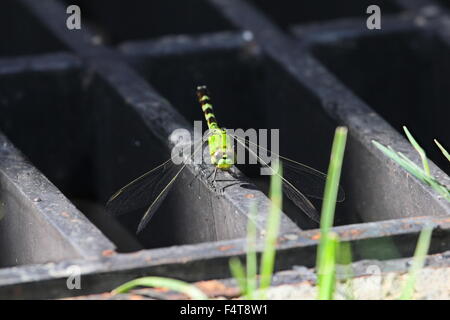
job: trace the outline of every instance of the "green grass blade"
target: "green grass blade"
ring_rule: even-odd
[[[424,150],[417,142],[414,138],[409,131],[406,126],[403,126],[403,128],[406,134],[408,139],[412,145],[416,150],[419,154],[421,158],[424,170],[427,175],[427,176],[431,177],[431,174],[428,162],[425,151]]]
[[[411,300],[414,293],[414,289],[416,281],[418,274],[423,267],[425,262],[426,256],[428,252],[431,240],[432,233],[433,227],[427,226],[423,228],[420,234],[417,245],[415,251],[413,260],[412,265],[409,272],[408,279],[404,288],[401,295],[400,299],[405,300]]]
[[[267,222],[264,249],[261,260],[261,273],[260,288],[263,290],[267,289],[270,285],[274,267],[276,249],[276,242],[278,236],[282,204],[282,169],[277,161],[274,165],[274,171],[279,174],[273,174],[271,178],[270,194],[271,206]]]
[[[257,233],[255,221],[257,212],[257,207],[255,202],[253,202],[251,207],[249,221],[248,219],[247,234],[247,249],[246,260],[247,282],[247,299],[255,299],[255,291],[257,288],[257,266],[256,243]]]
[[[118,287],[111,292],[115,294],[125,293],[132,289],[136,287],[156,287],[167,288],[167,289],[185,294],[192,299],[199,300],[205,300],[209,298],[199,289],[193,285],[179,280],[167,278],[159,277],[144,277],[142,278],[136,279],[128,282]]]
[[[404,168],[409,172],[418,178],[422,180],[422,176],[424,176],[423,171],[418,167],[414,164],[413,166],[412,163],[407,161],[401,156],[389,147],[389,148],[386,147],[376,141],[372,140],[372,143],[382,152],[388,157],[390,158]]]
[[[327,178],[325,188],[324,197],[321,214],[321,221],[320,226],[321,232],[321,236],[318,250],[316,267],[319,277],[318,282],[319,298],[331,299],[333,295],[333,288],[328,282],[333,278],[334,280],[334,271],[333,276],[328,274],[335,262],[336,253],[331,251],[336,249],[337,240],[334,236],[330,237],[329,233],[333,223],[342,165],[347,136],[347,128],[343,127],[337,127],[335,134],[331,154]]]
[[[244,268],[241,262],[238,258],[232,257],[229,261],[229,267],[232,275],[238,284],[239,287],[242,295],[247,295],[247,281],[245,273]]]
[[[421,168],[408,158],[403,153],[399,152],[396,153],[400,156],[400,158],[404,160],[404,166],[407,166],[411,168],[410,170],[415,172],[419,173],[419,175],[426,177],[424,178],[428,178],[428,177],[422,168]]]
[[[442,195],[446,200],[450,202],[450,190],[446,187],[442,185],[434,179],[430,179],[428,182],[433,189],[434,189]]]
[[[431,176],[427,175],[427,173],[422,169],[414,163],[403,154],[399,152],[395,152],[392,148],[386,147],[382,145],[376,141],[371,141],[375,146],[388,157],[390,158],[402,167],[412,175],[424,183],[430,186],[444,198],[448,201],[450,201],[450,190],[446,187],[441,184],[435,179]]]
[[[345,280],[345,293],[346,299],[354,300],[353,287],[353,283],[352,278],[353,280],[354,274],[352,264],[352,255],[351,246],[349,242],[339,242],[338,247],[336,259],[336,263],[339,267],[340,275],[339,279]]]
[[[322,250],[322,257],[320,266],[320,270],[318,273],[318,290],[319,288],[318,297],[319,300],[332,300],[334,295],[336,279],[336,256],[338,245],[339,240],[337,235],[333,233],[329,233],[326,237],[327,237],[327,241],[325,241]]]
[[[346,141],[347,135],[347,128],[343,127],[338,127],[336,130],[332,148],[331,155],[324,193],[324,198],[322,207],[320,224],[321,228],[321,232],[325,233],[329,231],[333,224],[337,196],[339,188],[339,184]]]
[[[434,140],[434,141],[448,161],[450,161],[450,155],[446,149],[435,139]]]

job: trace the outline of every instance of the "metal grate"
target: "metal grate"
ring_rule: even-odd
[[[448,11],[434,1],[376,1],[383,10],[383,30],[367,31],[364,16],[368,1],[351,1],[347,4],[325,5],[320,1],[283,2],[223,0],[169,1],[126,1],[95,1],[18,0],[1,3],[0,36],[7,41],[0,46],[0,197],[4,216],[0,223],[0,297],[9,298],[69,296],[107,291],[126,280],[145,274],[169,276],[192,281],[229,277],[228,259],[245,253],[245,226],[251,202],[256,200],[259,206],[258,231],[263,234],[267,209],[267,182],[245,166],[234,172],[243,181],[219,194],[208,185],[202,173],[189,185],[200,168],[192,167],[185,171],[143,235],[134,235],[140,212],[114,220],[105,211],[104,202],[120,186],[168,158],[171,132],[178,128],[191,128],[192,121],[202,119],[192,89],[205,82],[212,90],[220,123],[229,128],[280,128],[280,153],[326,171],[333,130],[338,125],[348,125],[350,134],[342,179],[348,199],[338,207],[335,231],[352,245],[355,260],[404,258],[412,255],[418,233],[426,222],[436,225],[430,252],[442,253],[450,248],[450,205],[377,151],[370,142],[374,139],[391,146],[419,162],[417,155],[398,131],[404,123],[414,131],[441,169],[432,164],[432,173],[449,185],[448,166],[432,149],[432,138],[439,137],[445,145],[450,145],[444,121],[448,118],[450,98],[448,90],[450,32]],[[288,270],[295,265],[314,266],[318,229],[287,202],[284,209],[276,270]],[[67,31],[65,7],[70,3],[82,6],[83,30]],[[67,290],[66,281],[71,264],[82,268],[82,290]],[[291,148],[291,137],[296,135],[295,148]]]

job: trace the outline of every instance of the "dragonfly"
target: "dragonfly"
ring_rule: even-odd
[[[209,91],[206,86],[198,86],[196,92],[197,98],[203,112],[209,131],[202,139],[201,144],[196,146],[190,156],[185,158],[181,163],[175,163],[171,158],[127,184],[111,196],[106,205],[106,209],[113,215],[118,216],[135,210],[147,208],[141,219],[136,232],[139,233],[143,231],[166,197],[177,179],[193,158],[204,149],[207,145],[209,149],[210,165],[214,167],[212,174],[212,182],[216,179],[217,170],[229,171],[235,165],[234,142],[240,145],[258,160],[258,164],[264,167],[273,169],[254,151],[255,147],[267,152],[271,151],[245,138],[232,134],[224,128],[219,127],[213,108]],[[321,218],[314,204],[307,198],[322,199],[326,180],[325,174],[311,167],[272,152],[271,154],[277,157],[280,164],[283,168],[283,175],[281,176],[283,193],[305,214],[312,220],[318,223]],[[339,187],[337,201],[341,202],[346,198],[343,189]],[[272,173],[279,175],[278,171]]]

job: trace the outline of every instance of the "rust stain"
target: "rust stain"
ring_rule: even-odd
[[[215,280],[211,280],[209,281],[201,281],[196,283],[196,285],[197,287],[205,292],[207,292],[219,290],[223,290],[227,287],[224,284],[219,281]]]
[[[346,237],[354,237],[362,234],[363,232],[362,230],[358,229],[353,229],[349,230],[346,230],[340,233],[341,236]]]
[[[248,193],[250,194],[246,194],[245,197],[248,199],[252,199],[256,196],[254,194]]]
[[[409,222],[404,222],[402,226],[402,228],[407,229],[409,229],[414,225]]]
[[[224,245],[226,246],[222,246],[218,247],[218,250],[222,251],[226,251],[234,248],[234,246],[230,245]]]
[[[183,294],[175,293],[173,294],[168,294],[166,297],[167,299],[172,300],[188,300],[192,299],[188,296]]]
[[[143,300],[145,299],[141,296],[136,294],[131,294],[128,296],[129,300]]]
[[[436,222],[439,223],[450,223],[450,218],[447,218],[443,219],[437,219]]]
[[[67,218],[70,217],[70,214],[66,212],[62,212],[61,215]]]
[[[203,281],[197,282],[194,285],[206,294],[211,297],[224,296],[230,297],[239,295],[239,290],[238,288],[230,287],[225,286],[223,283],[217,280],[211,280],[207,281]]]
[[[362,234],[366,231],[365,230],[357,229],[352,229],[348,230],[340,231],[339,234],[340,237],[346,237],[353,238]],[[309,237],[312,240],[318,240],[321,238],[321,234],[322,233],[318,232]]]
[[[319,240],[321,238],[321,234],[319,233],[317,233],[312,236],[311,237],[312,240]]]
[[[157,292],[164,293],[170,292],[169,291],[169,289],[161,287],[156,288],[152,289]]]
[[[102,257],[103,256],[107,257],[115,255],[117,253],[113,250],[109,249],[108,250],[104,250],[102,253]]]

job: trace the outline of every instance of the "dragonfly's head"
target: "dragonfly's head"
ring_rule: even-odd
[[[233,167],[234,161],[234,153],[230,150],[219,150],[214,153],[213,158],[214,158],[214,162],[219,169],[226,170],[230,169],[232,165]]]

